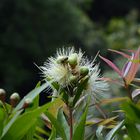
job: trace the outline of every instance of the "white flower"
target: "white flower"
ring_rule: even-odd
[[[78,66],[81,60],[83,55],[81,51],[79,49],[79,53],[78,51],[77,53],[73,47],[68,47],[70,48],[66,48],[58,49],[55,57],[51,57],[43,64],[45,65],[40,67],[43,73],[43,77],[48,78],[53,80],[51,81],[55,81],[59,83],[60,85],[65,86],[69,84],[69,78],[71,74],[71,70],[70,66],[69,66],[66,61],[66,63],[62,63],[60,62],[64,60],[63,59],[67,61],[68,57],[69,57],[73,54],[76,53],[77,55],[77,64]]]
[[[89,78],[87,86],[85,91],[83,91],[89,94],[92,94],[97,100],[99,96],[100,97],[102,94],[103,93],[109,90],[109,86],[107,82],[104,80],[103,81],[101,77],[100,79],[100,75],[99,72],[100,74],[99,65],[95,65],[92,69],[91,74]]]
[[[58,50],[55,57],[50,57],[44,64],[44,66],[40,67],[43,73],[43,76],[46,78],[56,82],[63,87],[70,86],[72,81],[75,83],[77,83],[73,86],[77,86],[78,82],[79,84],[83,78],[84,79],[85,75],[89,77],[86,88],[84,91],[84,93],[88,93],[92,95],[96,96],[96,94],[99,94],[107,90],[108,89],[108,85],[105,81],[98,79],[100,78],[99,73],[100,73],[99,68],[99,66],[94,64],[94,61],[89,61],[88,58],[84,57],[84,56],[80,49],[77,53],[73,47],[69,48],[63,48]],[[75,82],[75,80],[76,78],[77,82]],[[73,87],[71,88],[76,88],[74,87]]]

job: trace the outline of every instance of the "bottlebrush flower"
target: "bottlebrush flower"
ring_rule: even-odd
[[[86,78],[84,77],[88,77],[88,80],[86,85],[83,90],[83,93],[87,92],[90,93],[97,93],[102,92],[108,89],[108,85],[105,81],[100,79],[99,72],[100,72],[99,67],[99,66],[94,64],[94,61],[90,61],[85,57],[81,51],[82,50],[77,51],[72,47],[70,48],[63,48],[58,50],[55,56],[56,57],[51,57],[43,64],[45,65],[40,67],[43,73],[43,76],[53,82],[57,82],[61,87],[68,87],[68,89],[71,88],[74,93],[76,91],[73,89],[77,89],[78,85]],[[73,93],[72,96],[74,95]]]
[[[85,92],[86,93],[92,94],[95,98],[99,98],[97,97],[102,96],[102,92],[103,94],[104,92],[109,90],[109,86],[107,82],[101,78],[100,79],[99,72],[100,74],[99,66],[97,65],[93,67],[91,72],[89,73],[91,73],[89,78],[87,86]]]
[[[68,47],[70,48],[64,49],[66,48],[58,49],[56,55],[54,57],[50,57],[44,64],[45,65],[40,67],[43,73],[43,77],[48,78],[46,79],[51,79],[52,81],[57,82],[61,85],[63,86],[67,86],[68,85],[70,80],[69,79],[72,74],[73,71],[73,73],[75,72],[76,74],[76,69],[72,70],[71,66],[68,63],[69,56],[70,57],[74,54],[78,55],[77,56],[77,60],[76,60],[77,62],[76,67],[78,66],[81,61],[83,54],[80,49],[77,53],[73,47],[72,48]]]

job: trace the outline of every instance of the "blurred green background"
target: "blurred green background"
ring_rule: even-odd
[[[140,1],[138,0],[67,0],[0,0],[0,19],[1,17],[0,26],[0,87],[5,89],[10,94],[15,91],[19,92],[22,96],[34,88],[38,80],[40,80],[40,72],[34,64],[34,61],[38,66],[43,65],[43,62],[50,56],[55,53],[56,49],[62,47],[74,46],[77,48],[82,48],[82,50],[86,52],[86,54],[93,58],[99,49],[103,56],[111,59],[115,59],[114,55],[109,54],[106,48],[119,49],[130,49],[137,48],[140,43],[140,16],[139,12],[140,6]],[[105,64],[102,64],[102,69],[106,69]]]

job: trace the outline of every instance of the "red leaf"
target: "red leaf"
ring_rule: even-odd
[[[108,50],[116,53],[121,55],[126,58],[130,59],[132,57],[130,56],[129,55],[122,52],[116,50],[108,49]]]
[[[104,61],[113,69],[122,77],[122,74],[118,67],[113,63],[109,60],[99,55],[100,58]]]
[[[131,53],[135,53],[137,51],[133,50],[123,49],[121,50]]]
[[[126,63],[123,67],[122,72],[123,77],[125,77],[127,75],[132,63],[132,62],[129,61],[127,62]]]
[[[134,79],[139,67],[139,63],[135,63],[135,61],[139,61],[140,50],[140,46],[137,51],[133,54],[132,53],[132,57],[130,61],[128,66],[127,67],[129,66],[130,67],[125,69],[127,69],[127,73],[124,78],[125,78],[126,84],[129,85],[133,80]]]

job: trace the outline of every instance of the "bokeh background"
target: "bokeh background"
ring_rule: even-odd
[[[117,49],[133,49],[137,48],[140,44],[140,0],[0,0],[0,87],[5,89],[9,95],[14,92],[19,92],[21,96],[26,94],[35,87],[36,83],[40,80],[40,70],[33,64],[35,63],[40,66],[50,56],[54,54],[57,48],[63,47],[74,46],[77,48],[81,48],[90,57],[94,57],[99,49],[101,53],[104,57],[108,57],[109,59],[116,60],[116,56],[110,54],[107,50],[108,48]],[[105,71],[107,67],[101,61],[101,68]]]

